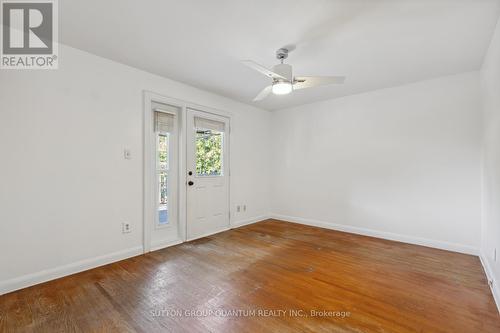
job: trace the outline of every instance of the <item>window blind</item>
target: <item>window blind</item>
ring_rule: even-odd
[[[194,122],[195,128],[200,129],[215,130],[213,131],[224,132],[225,130],[225,124],[222,122],[217,121],[199,117],[194,117]]]
[[[153,107],[155,118],[155,132],[173,132],[175,123],[175,115],[178,111],[178,108],[173,106],[157,103],[153,103]]]

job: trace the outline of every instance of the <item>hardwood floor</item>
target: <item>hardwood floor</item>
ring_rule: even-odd
[[[18,291],[0,297],[0,332],[376,332],[500,332],[500,319],[478,257],[273,220],[269,220],[137,257]]]

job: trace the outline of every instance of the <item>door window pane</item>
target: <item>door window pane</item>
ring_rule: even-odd
[[[158,194],[158,222],[161,226],[169,223],[168,206],[168,182],[169,160],[169,133],[157,133],[157,160]]]
[[[168,150],[169,140],[168,133],[164,134],[158,134],[158,169],[163,171],[168,170],[168,165],[169,161],[168,154]]]
[[[166,172],[160,172],[159,177],[159,199],[158,214],[158,218],[159,224],[163,225],[164,224],[168,224],[168,203],[167,199],[168,195],[168,185],[167,176]]]
[[[196,129],[196,134],[195,138],[196,146],[196,176],[222,176],[223,156],[223,140],[224,132],[208,129]]]

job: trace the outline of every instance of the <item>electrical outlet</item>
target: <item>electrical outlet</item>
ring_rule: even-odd
[[[496,263],[497,260],[497,250],[495,247],[494,251],[493,258]]]
[[[236,207],[236,212],[240,213],[239,212],[241,211],[241,207],[242,206],[238,205]]]
[[[243,212],[246,212],[246,205],[243,205]]]
[[[131,232],[131,228],[130,223],[126,222],[122,223],[122,233],[129,233]]]

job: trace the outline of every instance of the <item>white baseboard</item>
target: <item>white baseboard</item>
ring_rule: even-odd
[[[46,270],[21,276],[10,280],[0,281],[0,295],[20,289],[52,280],[87,270],[128,258],[142,254],[143,250],[142,245],[128,249],[119,251],[109,254],[87,259]]]
[[[236,228],[247,225],[259,222],[266,220],[270,218],[270,216],[266,215],[261,215],[263,216],[259,216],[248,219],[232,222],[231,223],[231,228]]]
[[[481,252],[479,256],[486,275],[487,277],[488,283],[492,292],[497,308],[500,314],[500,292],[498,284],[498,281],[496,280],[491,267],[488,260],[487,260],[485,255]]]
[[[303,218],[276,214],[271,214],[271,218],[284,221],[308,225],[345,232],[367,236],[375,237],[390,240],[407,243],[441,249],[456,252],[475,255],[479,255],[479,249],[472,246],[422,238],[399,234],[351,226],[334,223]]]

